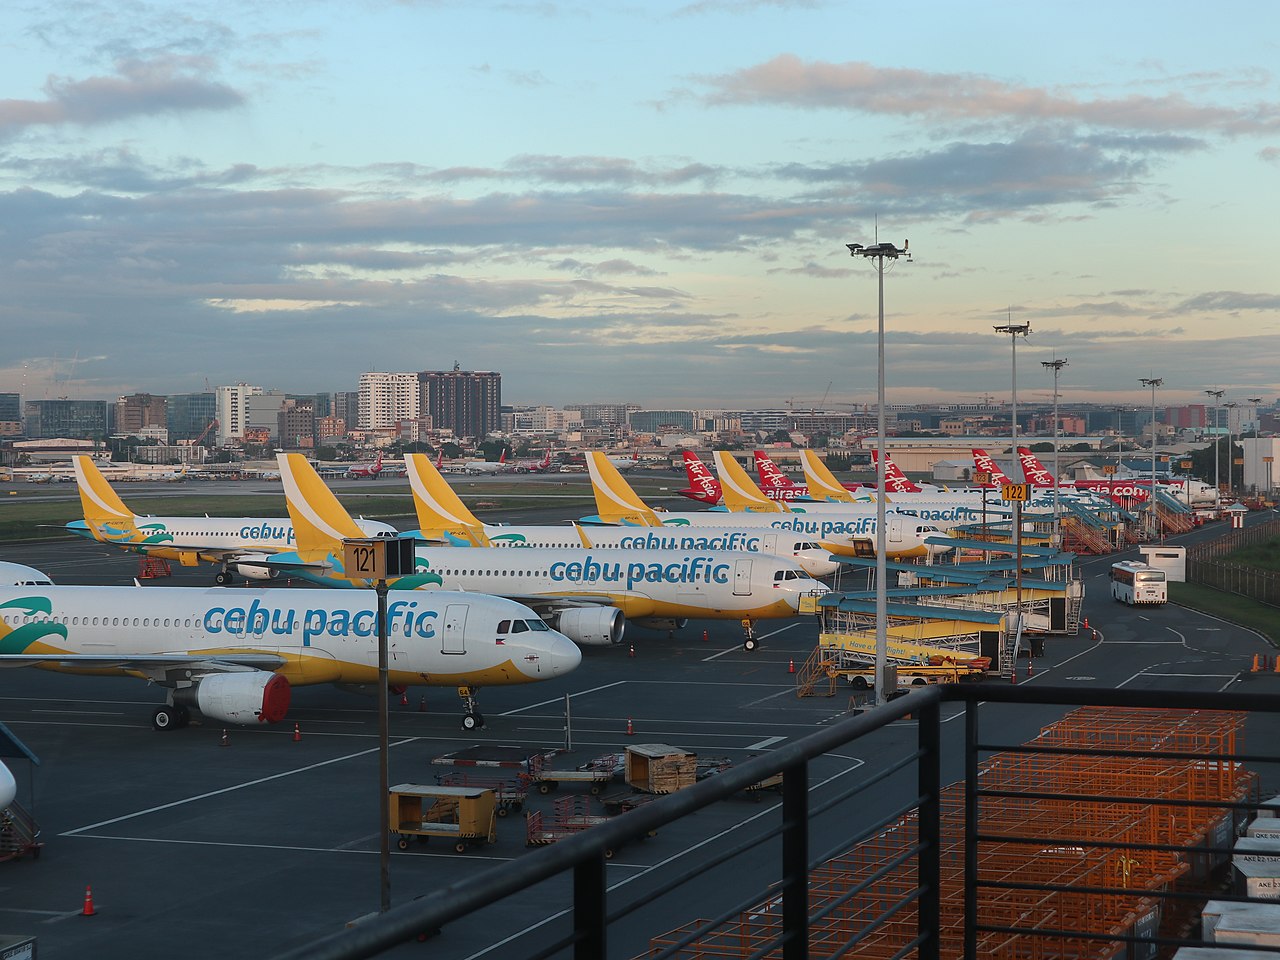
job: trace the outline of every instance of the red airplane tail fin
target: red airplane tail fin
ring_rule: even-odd
[[[914,493],[923,491],[921,487],[905,475],[895,462],[886,453],[885,462],[885,479],[887,492],[903,493],[910,492]],[[873,466],[878,463],[878,451],[872,449],[872,460]]]
[[[690,490],[682,492],[685,496],[712,504],[718,503],[722,493],[718,479],[714,475],[695,453],[686,449],[684,453],[684,463]]]
[[[1053,487],[1054,479],[1052,475],[1043,465],[1030,449],[1019,447],[1017,451],[1027,482],[1038,487]]]
[[[987,472],[990,476],[990,485],[997,486],[1012,482],[985,450],[973,448],[972,454],[976,468],[980,472]]]
[[[755,465],[761,488],[765,490],[794,487],[794,482],[781,471],[773,460],[762,451],[754,450]]]

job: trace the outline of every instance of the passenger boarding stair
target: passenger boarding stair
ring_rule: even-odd
[[[838,662],[829,649],[819,645],[811,653],[798,670],[796,680],[797,698],[803,698],[813,696],[834,696],[836,687]]]
[[[1194,526],[1194,515],[1189,506],[1184,502],[1164,491],[1157,491],[1155,502],[1156,516],[1161,526],[1166,533],[1182,533],[1190,531]]]
[[[0,861],[20,858],[30,852],[34,858],[38,858],[43,844],[39,839],[40,831],[34,819],[22,806],[15,802],[0,812]]]

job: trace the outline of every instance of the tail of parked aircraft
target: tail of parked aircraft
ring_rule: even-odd
[[[1022,465],[1024,476],[1031,485],[1037,487],[1054,487],[1054,476],[1049,472],[1032,452],[1027,448],[1018,447],[1017,453]]]
[[[95,540],[116,544],[146,541],[147,533],[138,527],[135,514],[128,508],[88,456],[79,455],[72,457],[77,486],[82,506],[85,526]]]
[[[765,490],[790,488],[795,486],[791,479],[785,475],[772,459],[762,451],[754,450],[755,465],[760,487]]]
[[[448,484],[426,455],[411,453],[406,455],[406,473],[412,490],[420,532],[427,539],[455,539],[474,545],[487,545],[482,522],[473,515]]]
[[[683,456],[684,464],[689,485],[689,489],[680,492],[683,496],[712,505],[720,503],[722,493],[720,483],[701,459],[693,451],[685,450]]]
[[[599,518],[605,523],[624,523],[641,526],[662,526],[661,521],[654,510],[643,501],[623,478],[618,470],[603,452],[594,451],[587,454],[586,462],[593,489]]]
[[[341,569],[344,539],[362,538],[366,536],[302,454],[278,454],[277,458],[288,511],[293,524],[298,555],[302,560],[310,562],[328,560]]]
[[[763,493],[731,454],[717,450],[714,454],[724,504],[732,512],[748,512],[769,513],[790,512],[790,508],[784,502],[771,500]]]
[[[895,493],[915,493],[922,492],[922,488],[908,477],[886,452],[885,463],[885,482],[886,492]],[[872,461],[874,467],[878,461],[878,451],[872,449]]]
[[[809,496],[816,500],[839,502],[855,502],[855,497],[840,482],[813,450],[803,449],[800,454]]]
[[[977,471],[989,473],[991,486],[999,486],[1013,482],[1000,468],[993,458],[988,455],[985,450],[975,448],[971,451]]]

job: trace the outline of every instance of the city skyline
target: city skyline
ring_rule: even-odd
[[[317,382],[353,390],[362,371],[463,368],[503,370],[505,397],[560,406],[594,396],[664,408],[735,408],[875,402],[875,274],[844,243],[910,240],[914,262],[898,262],[886,282],[887,392],[891,404],[1009,394],[1009,352],[992,327],[1010,319],[1033,326],[1019,353],[1020,403],[1039,399],[1053,387],[1040,362],[1068,356],[1060,388],[1064,401],[1143,404],[1142,376],[1162,378],[1161,405],[1201,402],[1205,387],[1275,398],[1280,295],[1263,263],[1280,193],[1280,86],[1272,69],[1280,10],[1254,1],[1216,19],[1188,3],[1041,7],[926,3],[903,9],[795,0],[713,0],[598,9],[556,4],[480,6],[369,2],[361,6],[138,3],[87,2],[73,7],[0,9],[0,285],[7,343],[0,388],[32,399],[196,392],[205,383],[255,382],[288,393],[314,392]]]

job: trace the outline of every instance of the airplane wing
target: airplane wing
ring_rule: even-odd
[[[241,653],[197,654],[123,655],[50,653],[41,655],[21,654],[0,654],[0,667],[22,667],[50,664],[69,669],[114,669],[139,673],[157,681],[165,681],[171,672],[181,670],[184,678],[209,674],[241,672],[260,670],[273,671],[288,662],[282,656],[248,651]]]
[[[604,594],[596,595],[588,594],[569,597],[551,597],[540,595],[523,595],[504,592],[501,596],[522,604],[532,609],[541,616],[548,613],[561,611],[567,609],[606,606],[612,605],[613,599]]]

